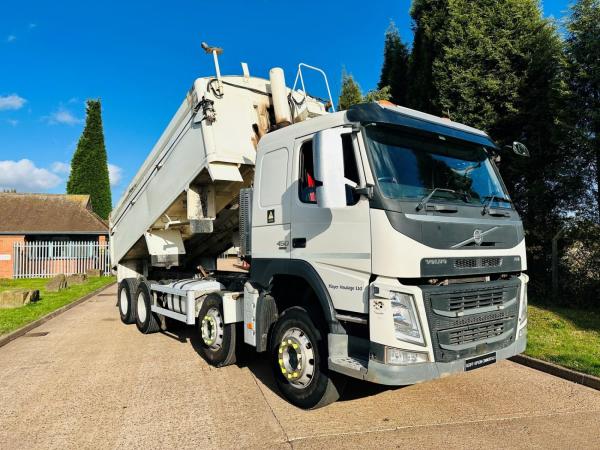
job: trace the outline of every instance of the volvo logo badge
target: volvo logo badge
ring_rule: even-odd
[[[476,245],[481,245],[482,241],[483,243],[483,238],[482,231],[478,229],[475,229],[473,233],[473,239]]]

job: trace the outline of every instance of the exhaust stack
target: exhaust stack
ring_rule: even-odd
[[[284,72],[282,68],[272,68],[269,73],[272,98],[275,116],[276,125],[281,126],[285,126],[291,124],[292,122],[291,112],[289,107],[287,95],[287,88],[285,82]]]

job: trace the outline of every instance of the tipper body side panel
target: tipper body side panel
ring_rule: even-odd
[[[216,80],[208,78],[197,79],[189,93],[111,215],[111,251],[113,266],[124,261],[148,257],[148,234],[160,236],[163,230],[178,230],[186,247],[193,241],[193,251],[216,255],[232,245],[230,235],[237,223],[237,203],[240,189],[251,184],[253,176],[257,142],[269,129],[270,88],[268,80],[252,77],[224,77],[223,91],[220,95],[209,85]]]

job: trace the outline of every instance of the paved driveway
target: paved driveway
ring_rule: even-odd
[[[211,368],[197,355],[185,327],[174,334],[141,335],[135,327],[120,324],[115,303],[114,285],[89,301],[74,308],[0,349],[0,449],[27,448],[322,448],[440,448],[600,448],[600,392],[565,381],[510,362],[503,362],[465,374],[400,389],[386,389],[364,383],[352,382],[342,400],[326,408],[309,412],[297,409],[287,403],[275,392],[266,362],[258,359],[245,367]]]

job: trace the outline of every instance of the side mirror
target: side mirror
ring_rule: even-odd
[[[529,151],[525,145],[519,142],[515,141],[514,141],[512,145],[512,149],[514,153],[520,156],[526,157],[530,157],[530,155]]]
[[[342,128],[335,128],[319,131],[315,136],[313,142],[313,154],[315,177],[317,186],[316,191],[317,203],[319,207],[326,208],[339,208],[346,207],[346,194],[344,172],[344,167],[343,148],[341,136],[344,133],[349,131]]]

